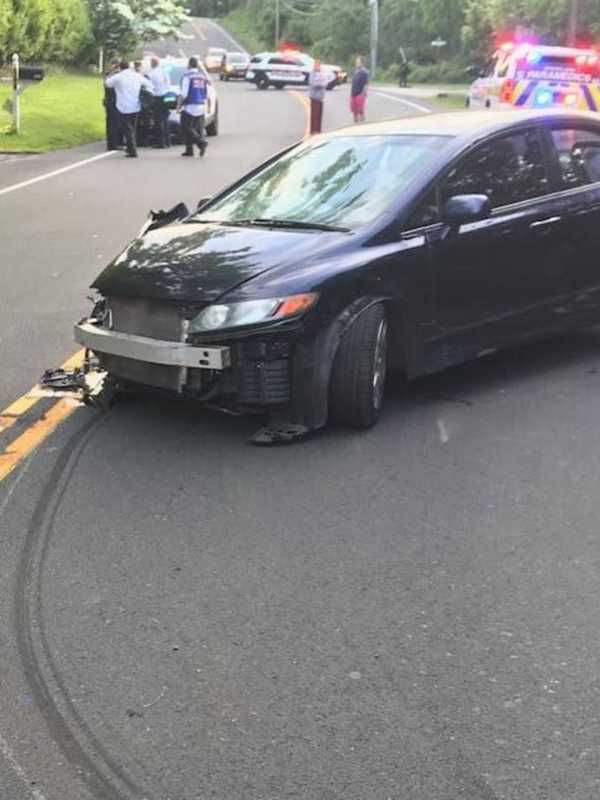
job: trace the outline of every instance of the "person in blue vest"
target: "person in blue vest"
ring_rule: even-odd
[[[198,61],[196,57],[190,57],[188,64],[188,69],[182,78],[181,91],[177,107],[181,110],[181,125],[185,148],[182,156],[194,156],[194,144],[198,147],[200,156],[204,156],[207,146],[204,128],[205,117],[208,111],[209,100],[208,95],[208,88],[209,82],[205,75],[198,69]]]

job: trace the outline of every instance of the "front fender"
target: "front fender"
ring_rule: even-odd
[[[388,301],[388,296],[371,296],[358,299],[345,308],[330,324],[311,339],[300,341],[296,347],[292,367],[292,389],[291,422],[301,425],[310,430],[318,429],[326,426],[328,414],[330,378],[336,354],[344,335],[360,315],[375,304]]]

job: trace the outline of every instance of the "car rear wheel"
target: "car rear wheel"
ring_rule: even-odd
[[[342,340],[335,359],[330,384],[330,418],[334,424],[361,429],[370,428],[378,421],[382,407],[387,369],[388,327],[385,309],[380,303],[369,308],[357,318]]]

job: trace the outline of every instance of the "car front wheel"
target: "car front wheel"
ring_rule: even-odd
[[[330,386],[330,418],[333,423],[359,429],[370,428],[378,421],[382,407],[387,369],[388,323],[383,305],[378,304],[372,306],[360,315],[343,337],[334,362]]]
[[[211,123],[207,125],[206,130],[206,134],[211,137],[217,136],[219,129],[219,113],[217,108],[213,119]]]

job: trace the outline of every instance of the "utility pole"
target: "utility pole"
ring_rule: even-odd
[[[379,0],[368,0],[371,7],[371,77],[375,78],[376,71],[377,67],[378,55],[379,23],[379,10],[378,6]]]
[[[570,0],[567,34],[567,45],[573,47],[576,45],[578,22],[579,0]]]
[[[279,50],[280,38],[280,0],[275,0],[275,51]]]
[[[20,61],[19,56],[16,52],[12,57],[13,77],[12,113],[15,132],[18,134],[20,133],[20,97],[19,97],[21,88],[20,85]]]

